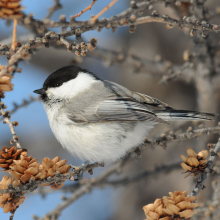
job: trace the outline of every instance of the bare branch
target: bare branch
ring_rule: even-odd
[[[16,112],[20,109],[24,107],[26,107],[31,104],[37,101],[40,101],[40,97],[36,97],[30,96],[29,99],[24,99],[22,103],[21,104],[13,103],[14,107],[10,112],[10,116]],[[4,119],[2,118],[0,120],[1,121]]]
[[[91,10],[92,6],[94,5],[97,0],[92,0],[92,3],[87,7],[79,13],[71,17],[70,19],[73,19],[80,16],[84,13],[89,10]]]
[[[12,134],[12,138],[10,142],[11,144],[15,144],[17,148],[21,148],[20,144],[18,140],[18,137],[15,131],[14,127],[18,125],[18,122],[15,121],[11,122],[10,119],[10,111],[4,111],[4,110],[6,107],[3,102],[2,103],[0,98],[0,115],[2,115],[4,119],[3,122],[4,124],[7,123],[9,127]]]
[[[188,82],[194,80],[194,70],[191,66],[189,62],[186,62],[182,65],[173,65],[170,61],[164,60],[158,57],[152,60],[148,60],[141,57],[131,52],[130,53],[120,52],[115,51],[102,48],[96,48],[92,53],[88,53],[87,56],[93,58],[102,59],[105,63],[105,64],[109,66],[113,64],[121,64],[125,63],[127,66],[131,66],[134,72],[140,73],[140,72],[148,74],[158,75],[162,75],[161,83],[165,83],[169,82],[174,79],[182,80]],[[65,38],[61,37],[59,43],[56,41],[50,45],[56,48],[61,48],[66,49],[62,45],[64,44],[69,51],[77,51],[76,48],[81,44],[77,44],[73,41],[69,40],[65,40]],[[26,47],[35,48],[42,46],[43,42],[52,43],[52,41],[48,36],[47,40],[39,38],[35,41],[30,40],[30,44],[25,44]],[[0,54],[10,56],[10,47],[4,45],[0,50]],[[23,42],[29,41],[30,35],[22,36],[22,38],[18,41]],[[2,42],[7,44],[11,41],[9,39]],[[43,44],[46,45],[46,43]]]
[[[10,212],[11,214],[10,218],[9,219],[9,220],[13,220],[14,219],[14,215],[16,211],[19,207],[20,206],[17,207]]]
[[[207,163],[208,165],[207,167],[201,175],[197,178],[197,182],[195,187],[191,193],[190,196],[197,196],[200,191],[200,190],[204,189],[205,186],[204,185],[205,182],[210,173],[213,173],[213,168],[212,170],[215,161],[217,157],[219,152],[220,152],[220,139],[219,141],[216,145],[215,147],[211,152],[210,158],[209,159]]]
[[[156,146],[158,145],[162,147],[166,147],[168,143],[182,141],[199,137],[205,135],[213,134],[218,133],[220,132],[220,126],[216,126],[216,127],[203,128],[189,131],[189,132],[184,133],[180,134],[175,134],[171,131],[169,135],[161,135],[161,137],[153,140],[154,141],[150,141],[146,139],[143,144],[143,147],[147,147]]]
[[[122,167],[124,162],[122,161],[118,161],[109,168],[105,172],[101,174],[95,179],[90,179],[87,183],[83,185],[73,193],[72,194],[68,199],[66,199],[53,210],[51,211],[43,217],[38,220],[42,220],[47,218],[51,219],[52,218],[56,219],[62,211],[66,208],[83,195],[89,192],[92,188],[95,185],[109,177],[111,174],[115,172]]]
[[[144,10],[149,4],[149,2],[143,2],[133,5],[132,7],[117,15],[108,19],[97,20],[95,23],[90,20],[88,21],[77,21],[73,20],[69,22],[64,21],[56,22],[52,21],[48,19],[42,21],[34,19],[30,16],[26,16],[23,20],[24,24],[26,23],[29,25],[35,26],[39,28],[54,27],[70,27],[73,29],[59,33],[49,32],[42,38],[38,38],[35,40],[31,40],[31,43],[24,46],[27,48],[35,48],[40,47],[42,44],[48,47],[50,42],[53,42],[63,40],[67,37],[74,35],[79,36],[83,33],[92,30],[96,29],[100,30],[104,27],[109,28],[113,28],[115,32],[117,27],[124,26],[132,26],[144,23],[155,22],[163,23],[167,24],[170,29],[174,26],[191,28],[193,30],[202,30],[202,32],[214,31],[217,32],[220,30],[218,25],[211,25],[204,21],[203,22],[195,21],[191,21],[190,18],[184,18],[180,20],[173,19],[168,16],[159,16],[155,11],[151,16],[147,16],[143,17],[130,19],[129,17],[132,12],[136,12]],[[6,73],[9,66],[11,66],[20,59],[23,59],[25,56],[18,55],[18,50],[11,58],[7,67],[0,72],[0,76]],[[4,54],[10,57],[9,47],[6,47],[1,50],[3,54]],[[29,49],[25,52],[29,55],[33,54]],[[175,78],[176,74],[172,74],[171,78]],[[185,70],[185,65],[181,70]],[[22,50],[23,45],[19,50]],[[20,23],[22,20],[20,18]],[[14,58],[17,56],[17,59]]]
[[[54,209],[47,214],[41,218],[36,218],[39,220],[44,220],[48,218],[50,219],[54,218],[56,219],[62,211],[70,205],[75,201],[85,194],[89,193],[94,187],[105,187],[110,186],[117,187],[127,185],[131,183],[139,181],[146,178],[151,177],[157,176],[163,172],[168,173],[174,170],[175,169],[181,168],[180,163],[172,164],[173,165],[162,166],[161,168],[157,168],[153,171],[146,171],[136,175],[132,177],[129,177],[114,181],[108,181],[107,179],[113,174],[119,170],[123,167],[123,161],[115,163],[108,169],[106,170],[100,175],[96,178],[94,178],[84,181],[83,179],[82,183],[75,184],[72,186],[67,186],[67,188],[63,190],[65,191],[67,190],[73,192],[71,196],[70,197],[66,199]]]
[[[96,16],[92,17],[91,21],[92,19],[92,22],[94,22],[104,13],[112,7],[113,7],[113,5],[118,1],[116,0],[112,0],[112,2],[107,6],[102,9],[103,10],[99,12]]]
[[[130,175],[121,179],[116,180],[112,181],[107,180],[107,179],[100,182],[95,181],[98,184],[94,186],[97,187],[109,187],[107,186],[118,187],[123,186],[136,182],[144,180],[148,178],[157,177],[159,174],[164,173],[169,173],[177,169],[181,169],[180,163],[181,162],[169,165],[164,165],[155,167],[155,169],[151,171],[145,171],[130,177]],[[45,188],[46,187],[39,188],[32,193],[36,194],[40,194],[44,196],[48,193],[51,193],[59,191],[66,192],[73,192],[77,190],[83,185],[84,185],[90,181],[92,180],[90,179],[83,179],[83,180],[77,183],[70,185],[64,186],[61,188],[57,189]],[[92,179],[94,182],[94,177]],[[104,172],[108,171],[106,170],[107,171],[102,171]]]
[[[158,76],[162,75],[162,79],[161,79],[160,83],[166,83],[172,80],[176,79],[188,82],[193,81],[195,77],[195,70],[191,67],[191,63],[186,62],[182,65],[173,65],[170,61],[164,60],[160,58],[156,58],[152,60],[148,60],[136,55],[132,53],[127,53],[114,51],[101,48],[96,48],[92,53],[88,53],[87,56],[93,58],[102,59],[105,63],[105,64],[109,66],[113,64],[121,64],[125,63],[127,66],[131,66],[134,72],[138,73],[143,72],[141,73],[152,74]],[[56,48],[63,48],[62,45],[65,45],[68,51],[75,51],[75,53],[79,54],[77,48],[82,44],[77,44],[73,41],[69,40],[68,41],[63,37],[61,37],[59,42],[54,39],[55,43],[50,45]],[[50,41],[52,44],[53,40],[49,37],[47,38],[37,38],[34,42],[31,38],[29,43],[24,46],[35,49],[39,47],[39,48],[43,45],[48,45]],[[10,47],[6,46],[0,48],[0,54],[10,56]],[[21,40],[25,42],[29,40],[29,34],[27,37],[23,36]],[[9,42],[8,40],[4,43]],[[49,32],[47,36],[51,33]]]
[[[50,176],[43,180],[39,181],[35,181],[30,179],[29,183],[13,188],[6,189],[0,190],[0,194],[10,193],[14,192],[27,191],[31,191],[31,192],[38,188],[38,187],[42,185],[56,183],[60,183],[64,182],[69,179],[74,180],[74,178],[73,177],[78,175],[80,170],[82,167],[83,166],[79,166],[76,168],[71,172],[64,174],[55,174],[55,176],[54,177],[50,177]],[[104,166],[102,164],[94,163],[93,164],[89,164],[84,171],[85,172],[90,171],[88,170],[92,170],[95,168]]]
[[[121,64],[125,63],[127,68],[127,66],[132,67],[133,71],[139,73],[143,73],[162,76],[160,83],[165,83],[170,82],[170,81],[175,79],[182,80],[188,82],[193,81],[195,76],[194,71],[194,70],[189,62],[185,62],[184,64],[180,65],[176,65],[171,63],[170,61],[164,60],[159,57],[157,59],[157,57],[153,60],[148,60],[141,57],[135,54],[131,53],[127,53],[114,51],[101,48],[98,48],[90,54],[88,54],[89,57],[94,58],[102,59],[109,66],[116,63],[117,64]]]
[[[203,135],[219,133],[220,131],[220,126],[216,126],[216,127],[203,128],[201,129],[193,130],[190,132],[177,135],[173,134],[173,132],[170,132],[170,134],[166,136],[167,135],[162,135],[162,137],[155,139],[151,141],[147,140],[146,139],[140,148],[141,149],[143,149],[147,147],[151,147],[160,146],[164,148],[166,147],[168,143],[187,140],[199,137]],[[10,193],[14,192],[25,191],[33,191],[39,187],[39,186],[47,184],[60,183],[64,182],[69,179],[73,180],[73,177],[78,175],[80,170],[82,166],[79,166],[71,172],[70,172],[66,174],[57,174],[53,177],[50,177],[50,176],[45,179],[40,181],[30,180],[30,182],[15,188],[6,189],[0,190],[0,194]],[[95,168],[103,166],[101,165],[103,164],[94,163],[93,164],[89,164],[83,172],[86,172]],[[133,148],[130,152],[135,152],[137,148]]]
[[[108,29],[114,27],[114,28],[119,27],[125,26],[138,25],[146,23],[151,23],[153,22],[167,24],[167,28],[170,29],[175,26],[181,28],[185,27],[195,31],[196,30],[201,30],[202,32],[206,32],[213,31],[217,33],[220,32],[220,25],[210,24],[205,21],[201,22],[197,20],[192,21],[189,17],[184,17],[179,20],[172,18],[167,15],[160,16],[157,12],[153,12],[152,16],[146,16],[138,18],[135,20],[129,20],[128,14],[130,14],[130,10],[126,10],[125,12],[115,16],[108,19],[97,20],[95,23],[91,20],[85,21],[77,21],[73,20],[69,22],[64,21],[56,22],[50,20],[42,21],[35,19],[31,20],[32,25],[40,27],[52,28],[57,27],[67,27],[76,28],[76,27],[80,29],[82,33],[86,32],[90,30],[94,30],[98,28],[99,30],[105,27]],[[140,3],[140,7],[136,7],[140,10],[134,10],[134,12],[141,10],[143,10],[143,6],[148,7],[144,4]]]
[[[181,169],[180,162],[177,163],[169,165],[164,165],[160,167],[156,167],[155,170],[151,171],[145,171],[139,174],[137,174],[132,177],[128,176],[129,177],[124,177],[124,178],[112,181],[107,181],[102,183],[101,186],[103,186],[103,185],[116,187],[123,186],[136,182],[140,181],[149,177],[151,177],[149,178],[155,177],[162,173],[166,173],[166,174],[171,172],[172,171],[177,169]]]
[[[26,59],[28,54],[31,52],[27,50],[24,45],[22,46],[18,49],[14,55],[12,55],[8,62],[7,66],[3,67],[5,68],[0,71],[0,77],[6,74],[11,74],[12,76],[14,72],[15,72],[17,68],[17,62],[21,59]]]
[[[54,0],[54,6],[50,8],[49,9],[49,13],[46,18],[50,18],[52,16],[54,12],[62,8],[62,5],[60,4],[60,0]]]

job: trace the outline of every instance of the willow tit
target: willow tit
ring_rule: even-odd
[[[89,71],[76,66],[67,66],[57,70],[48,77],[45,81],[42,89],[35,90],[34,92],[41,95],[44,106],[49,120],[50,126],[55,136],[62,146],[68,150],[72,154],[87,161],[104,163],[122,158],[129,150],[140,145],[150,130],[158,123],[175,120],[213,120],[216,115],[207,113],[201,113],[194,111],[176,110],[155,98],[137,92],[133,92],[126,88],[113,82],[102,80]]]

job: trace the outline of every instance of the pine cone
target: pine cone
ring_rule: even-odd
[[[192,148],[188,148],[187,151],[188,158],[183,155],[181,155],[181,157],[184,162],[183,162],[180,164],[185,171],[188,172],[195,174],[193,175],[195,176],[200,172],[202,172],[207,166],[207,160],[205,160],[208,155],[209,154],[207,150],[204,150],[200,152],[197,154],[196,153]]]
[[[41,180],[46,178],[49,176],[53,177],[55,174],[55,172],[58,172],[62,174],[68,172],[71,167],[70,165],[66,165],[67,160],[60,160],[60,157],[55,157],[52,161],[48,158],[44,158],[42,161],[42,165],[39,164],[41,163],[38,163],[36,158],[32,159],[32,156],[29,157],[21,155],[20,159],[18,160],[14,160],[12,165],[11,163],[10,168],[7,172],[17,179],[19,179],[24,183],[29,182],[30,179],[33,178],[36,180]],[[59,188],[63,186],[63,184],[59,185],[54,184],[52,187],[55,188]]]
[[[2,149],[0,151],[0,167],[5,169],[8,170],[10,165],[14,162],[12,161],[15,160],[19,159],[21,155],[25,155],[27,154],[25,149],[19,149],[17,150],[15,146],[11,147],[2,147]]]
[[[22,204],[25,198],[23,195],[20,197],[16,197],[15,193],[9,193],[5,194],[0,194],[0,207],[2,207],[5,214],[13,210],[17,207]],[[21,184],[20,180],[17,180],[12,177],[7,176],[5,175],[0,183],[0,189],[8,189],[8,185],[11,184],[13,188],[14,187],[20,186]]]
[[[22,0],[0,0],[0,18],[6,19],[9,18],[20,18],[24,16],[24,15],[21,11],[21,9],[23,9],[20,5],[20,1]]]
[[[15,178],[20,180],[24,183],[28,182],[29,180],[37,174],[38,174],[39,170],[40,163],[38,163],[36,158],[33,158],[32,160],[32,156],[29,157],[21,155],[19,159],[17,160],[13,160],[13,162],[9,167],[10,169],[6,171],[9,173]]]
[[[187,197],[188,192],[187,191],[183,192],[179,191],[175,191],[174,193],[171,192],[169,193],[170,197],[165,196],[161,199],[156,199],[154,203],[153,204],[149,204],[143,207],[147,220],[171,220],[175,217],[176,220],[181,219],[188,219],[192,217],[197,212],[192,210],[200,205],[197,203],[192,203],[197,198],[193,196],[191,197]]]
[[[10,91],[12,90],[14,85],[11,83],[11,78],[12,80],[13,76],[7,75],[2,75],[4,76],[0,77],[0,91]]]
[[[60,157],[55,157],[54,159],[44,158],[42,161],[42,165],[40,165],[40,169],[42,169],[36,177],[42,179],[43,179],[49,176],[53,177],[55,174],[55,172],[58,172],[62,174],[66,173],[70,170],[71,166],[70,165],[66,165],[67,160],[60,160]],[[59,188],[63,186],[65,184],[56,184],[56,183],[50,188]]]

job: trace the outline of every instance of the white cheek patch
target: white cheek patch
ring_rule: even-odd
[[[76,78],[64,83],[59,87],[52,88],[48,88],[48,89],[46,92],[49,97],[52,96],[53,96],[56,98],[71,98],[78,94],[78,93],[83,91],[87,89],[96,81],[95,77],[87,73],[79,72]]]

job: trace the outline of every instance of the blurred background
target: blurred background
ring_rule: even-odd
[[[219,97],[215,97],[214,106],[203,103],[202,108],[198,101],[198,89],[192,81],[187,82],[180,80],[172,81],[166,84],[160,84],[161,73],[153,72],[148,72],[147,68],[139,71],[127,62],[111,64],[111,57],[104,60],[93,56],[93,52],[89,52],[87,57],[77,57],[74,53],[70,53],[63,49],[58,49],[51,46],[49,49],[43,48],[36,50],[31,60],[23,61],[18,64],[22,69],[22,73],[17,73],[12,81],[15,86],[13,91],[6,94],[4,101],[10,111],[13,107],[13,102],[20,103],[31,95],[35,96],[33,90],[40,88],[47,76],[59,68],[71,63],[75,63],[95,73],[98,77],[116,82],[132,90],[152,96],[159,99],[177,109],[202,110],[207,112],[218,113]],[[158,198],[167,195],[171,191],[180,190],[184,191],[193,189],[192,178],[184,178],[184,174],[180,174],[183,171],[179,169],[168,174],[163,174],[127,185],[116,188],[110,187],[101,189],[96,188],[90,193],[85,195],[70,206],[61,214],[60,219],[93,220],[111,220],[115,219],[126,220],[141,219],[145,218],[142,207]],[[83,41],[88,42],[92,36],[98,39],[98,48],[119,52],[134,54],[145,60],[156,61],[159,56],[175,65],[180,66],[184,63],[183,56],[184,50],[193,51],[195,46],[194,40],[189,34],[189,30],[174,28],[168,31],[164,24],[150,23],[137,26],[135,33],[129,34],[129,27],[121,27],[114,33],[110,30],[105,29],[101,32],[89,31],[82,35]],[[79,165],[83,162],[69,155],[60,145],[52,134],[43,105],[39,102],[35,102],[19,110],[12,116],[12,120],[18,121],[19,125],[16,129],[22,147],[28,149],[29,153],[40,160],[45,157],[52,158],[56,156],[67,159],[69,164]],[[197,151],[205,148],[208,141],[217,141],[216,137],[210,136],[180,143],[170,144],[165,151],[160,147],[145,150],[140,159],[136,159],[133,163],[126,167],[124,175],[128,172],[134,174],[146,170],[152,170],[156,167],[172,164],[181,161],[179,155],[185,154],[187,148],[192,147]],[[61,202],[63,193],[59,191],[48,195],[44,198],[40,195],[28,193],[28,197],[15,213],[15,220],[31,219],[33,215],[43,216]],[[69,16],[77,14],[91,3],[91,0],[60,0],[63,8],[55,12],[50,19],[58,21],[60,15],[65,14],[68,20]],[[34,18],[42,20],[48,13],[48,9],[55,3],[51,0],[40,1],[36,0],[23,0],[21,4],[26,8],[23,10],[26,14],[33,13]],[[189,126],[197,128],[199,124],[187,122],[189,123],[173,123],[169,125],[157,125],[148,138],[158,137],[163,133],[173,130],[177,133],[185,132]],[[130,4],[128,0],[120,0],[102,16],[107,18],[117,14],[128,8]],[[97,1],[91,10],[80,16],[77,20],[88,20],[91,15],[95,15],[105,7],[111,1]],[[11,38],[13,25],[6,25],[6,21],[0,19],[0,40],[2,44]],[[0,123],[0,146],[9,146],[11,137],[9,127]],[[181,17],[186,13],[183,9],[177,16],[177,10],[168,8],[161,4],[154,7],[161,14],[168,14],[175,19]],[[31,34],[28,30],[18,25],[18,39]],[[216,33],[211,33],[209,38],[213,45],[218,44],[219,39]],[[207,2],[206,7],[214,8],[219,5],[218,0]],[[210,197],[212,189],[208,183],[209,189],[200,195]],[[0,219],[8,219],[9,214],[4,214],[0,208]],[[7,61],[6,56],[0,56],[0,64],[4,65]],[[94,169],[94,177],[102,172],[105,168]],[[145,10],[144,14],[150,14],[152,10]],[[212,19],[218,24],[220,17]],[[215,88],[214,95],[218,94],[219,88]],[[53,28],[54,31],[59,32],[61,28]],[[215,122],[210,122],[206,126],[212,126]],[[76,41],[74,37],[67,38]],[[73,184],[68,181],[64,184]],[[1,177],[5,174],[0,172]],[[90,176],[86,174],[85,178]]]

